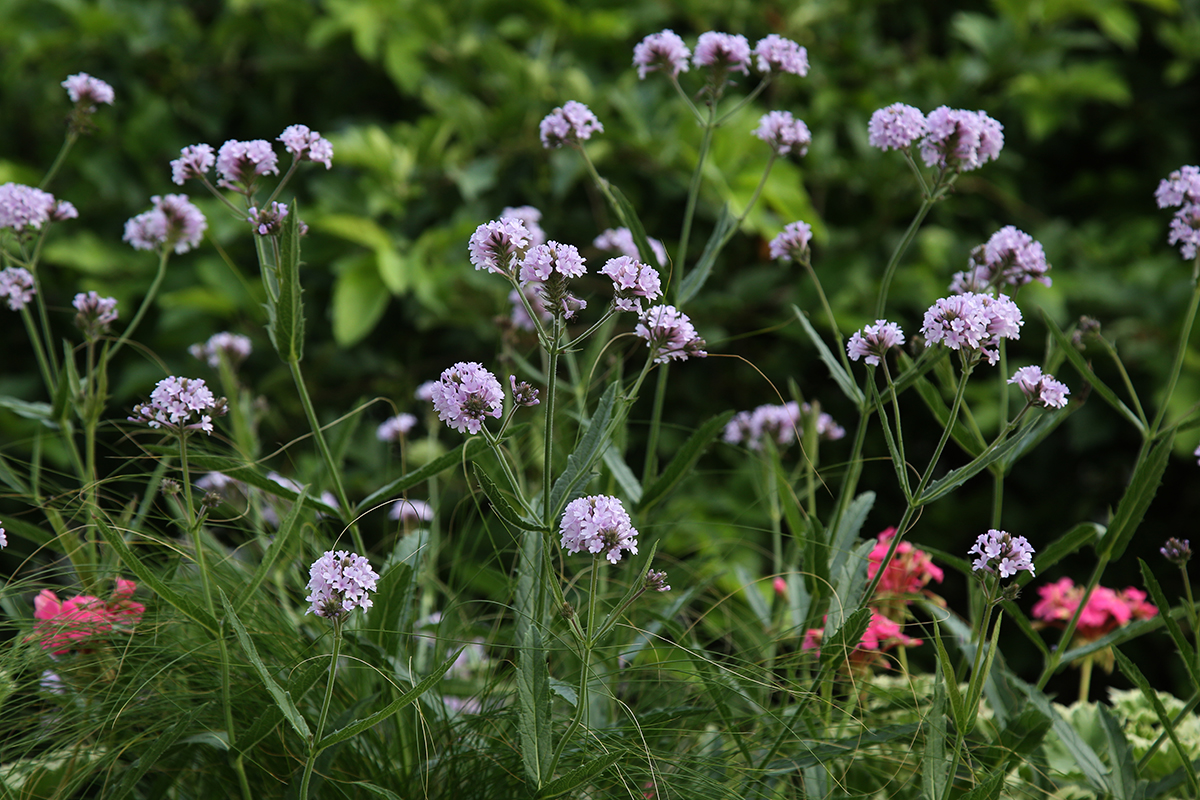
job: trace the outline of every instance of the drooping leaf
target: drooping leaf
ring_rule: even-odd
[[[793,305],[793,310],[813,345],[817,348],[820,358],[826,365],[832,377],[845,396],[849,399],[859,408],[863,408],[865,401],[865,397],[843,365],[833,354],[823,340],[812,326],[807,317],[798,307]]]
[[[676,303],[681,306],[694,297],[701,290],[708,279],[720,253],[737,229],[737,221],[727,202],[723,207],[713,231],[696,266],[684,278],[679,287]]]
[[[676,452],[672,459],[649,486],[645,488],[640,501],[636,506],[638,512],[644,512],[663,499],[689,474],[700,457],[724,428],[734,412],[726,411],[712,417],[699,427]]]
[[[586,485],[591,476],[593,466],[599,458],[609,439],[609,428],[619,385],[612,382],[601,397],[585,432],[575,449],[568,458],[566,466],[553,485],[551,492],[551,518],[542,521],[544,525],[551,525],[572,494]]]
[[[1139,459],[1130,482],[1117,507],[1116,512],[1098,549],[1098,554],[1111,560],[1120,559],[1133,535],[1140,525],[1157,492],[1171,454],[1174,437],[1173,431],[1153,445],[1144,459]]]

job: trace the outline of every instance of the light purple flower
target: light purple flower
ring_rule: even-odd
[[[155,207],[126,221],[123,239],[136,249],[155,250],[162,248],[173,248],[176,253],[184,253],[198,245],[207,227],[207,221],[202,212],[188,200],[188,195],[169,194],[150,198]]]
[[[118,319],[117,300],[111,297],[100,297],[96,291],[76,294],[73,301],[73,305],[76,309],[75,325],[82,331],[89,340],[97,338],[101,334],[107,331],[110,325]]]
[[[797,221],[789,224],[770,242],[769,251],[771,258],[784,261],[790,261],[795,260],[803,262],[807,261],[812,234],[810,225],[802,221]]]
[[[8,542],[5,529],[0,525],[0,548],[5,548],[8,546]]]
[[[641,316],[635,330],[636,335],[644,339],[651,350],[656,363],[664,364],[672,360],[683,360],[706,357],[705,342],[697,333],[689,318],[672,305],[659,305],[648,308]]]
[[[751,53],[747,39],[739,34],[735,35],[721,32],[708,31],[700,35],[692,61],[698,68],[707,66],[730,71],[739,71],[748,76]]]
[[[973,170],[991,160],[995,160],[1003,146],[1003,126],[983,112],[954,109],[942,106],[930,113],[926,121],[930,131],[921,142],[920,151],[926,166],[951,169],[961,172]]]
[[[204,143],[187,146],[181,149],[180,157],[170,162],[173,182],[178,185],[183,185],[186,180],[192,178],[204,178],[216,162],[216,156],[211,146]]]
[[[310,595],[305,599],[311,605],[306,613],[341,621],[356,608],[369,609],[373,604],[370,593],[375,591],[379,575],[374,572],[366,558],[347,551],[327,551],[310,567],[310,579],[307,585]]]
[[[758,70],[763,73],[778,72],[793,74],[803,77],[807,75],[809,64],[806,49],[795,42],[775,34],[770,34],[758,42],[754,49]]]
[[[649,569],[644,580],[644,587],[648,590],[653,590],[659,592],[670,591],[671,587],[666,583],[667,575],[665,571],[657,571]]]
[[[514,401],[518,406],[527,407],[531,407],[539,404],[539,391],[526,381],[517,381],[516,375],[510,375],[510,386]]]
[[[529,245],[529,233],[517,218],[509,217],[488,222],[478,226],[469,241],[469,257],[476,270],[484,269],[489,272],[512,278]]]
[[[389,514],[389,518],[407,523],[411,522],[416,523],[427,522],[433,520],[433,509],[426,501],[415,499],[401,499],[393,502]]]
[[[904,345],[905,338],[901,328],[895,323],[880,318],[874,325],[866,325],[861,332],[855,332],[848,341],[847,349],[850,359],[856,361],[862,357],[867,365],[878,366],[882,357],[893,347]]]
[[[219,368],[222,354],[227,358],[231,366],[236,366],[246,359],[252,352],[251,340],[243,335],[226,332],[219,332],[214,334],[203,344],[194,344],[189,347],[189,353],[194,357],[205,362],[214,369]]]
[[[640,255],[631,231],[626,227],[619,227],[614,229],[607,229],[594,239],[593,244],[597,249],[615,251],[635,259],[640,259]],[[654,254],[659,267],[665,266],[667,262],[667,255],[665,247],[661,241],[652,237],[647,237],[648,242]]]
[[[226,398],[216,399],[204,380],[171,376],[158,382],[150,397],[150,403],[135,406],[129,420],[146,424],[153,428],[165,427],[175,430],[201,430],[211,435],[213,428],[211,420],[213,416],[222,416],[227,412]]]
[[[113,105],[115,97],[114,89],[107,82],[84,73],[78,73],[67,78],[60,84],[67,90],[70,100],[86,113],[94,112],[98,103]]]
[[[967,555],[977,555],[973,563],[973,571],[999,572],[1001,578],[1008,578],[1023,570],[1034,574],[1033,555],[1035,551],[1024,536],[1013,537],[1007,532],[989,528],[987,533],[980,535]]]
[[[1171,245],[1180,244],[1181,255],[1185,260],[1190,260],[1196,257],[1197,249],[1200,244],[1200,203],[1188,203],[1178,210],[1172,220],[1168,240]]]
[[[514,289],[510,291],[508,298],[512,306],[510,318],[511,324],[518,329],[528,331],[536,331],[536,326],[521,299],[522,292],[528,300],[530,306],[544,324],[553,320],[553,316],[547,309],[537,286],[533,284],[522,284],[520,290]]]
[[[1200,203],[1200,167],[1192,165],[1186,165],[1174,171],[1165,179],[1161,181],[1155,192],[1155,197],[1159,208],[1175,207],[1183,205]]]
[[[516,207],[506,207],[501,211],[500,218],[515,218],[524,226],[528,233],[530,247],[546,243],[546,234],[539,224],[543,215],[541,211],[535,207],[528,205]]]
[[[272,201],[270,207],[260,210],[256,207],[252,206],[248,209],[246,221],[252,224],[255,233],[262,236],[271,235],[278,235],[282,233],[284,221],[288,215],[289,210],[287,205],[276,201]]]
[[[1191,559],[1190,539],[1179,539],[1175,537],[1170,537],[1159,551],[1162,555],[1176,565],[1182,567]]]
[[[563,244],[553,241],[530,248],[521,263],[519,278],[525,282],[548,281],[552,274],[556,273],[565,278],[576,278],[587,274],[585,260],[579,253],[578,249],[572,245]]]
[[[376,434],[378,440],[384,442],[398,442],[410,432],[417,423],[417,419],[414,415],[407,413],[401,413],[386,420],[378,426]]]
[[[496,377],[477,362],[459,362],[443,371],[437,384],[432,388],[432,403],[440,419],[459,432],[479,433],[487,416],[497,418],[501,416],[503,400],[503,391]]]
[[[283,143],[287,152],[292,153],[299,161],[310,161],[323,164],[330,170],[333,153],[333,148],[331,143],[317,132],[311,130],[305,125],[295,124],[287,127],[277,139]]]
[[[669,71],[673,77],[677,77],[679,73],[688,71],[689,67],[688,60],[691,53],[681,38],[668,28],[660,32],[648,35],[634,48],[633,65],[637,67],[639,79],[644,79],[649,72],[660,70]]]
[[[801,404],[790,401],[782,405],[762,405],[751,411],[742,411],[733,417],[724,430],[722,439],[729,444],[744,444],[752,450],[762,450],[764,440],[773,440],[776,445],[783,447],[796,440],[797,436],[813,413],[813,407],[807,402]],[[816,432],[819,438],[826,441],[833,441],[843,438],[845,434],[844,428],[836,423],[830,415],[824,412],[819,412],[814,422]]]
[[[56,201],[53,195],[40,189],[10,182],[0,185],[0,229],[10,228],[19,233],[25,233],[28,229],[39,230],[48,222],[74,218],[79,215],[73,205],[65,201]]]
[[[12,311],[20,311],[32,300],[36,293],[36,289],[33,275],[26,269],[19,267],[7,267],[0,271],[0,298],[7,298],[7,304]]]
[[[546,149],[558,148],[567,143],[576,143],[588,140],[593,133],[603,133],[603,126],[587,106],[576,101],[569,101],[561,107],[556,108],[541,121],[539,128],[541,141]]]
[[[928,132],[929,128],[924,114],[917,108],[898,102],[873,112],[868,126],[869,144],[885,151],[892,149],[906,149]]]
[[[1024,232],[1010,225],[1004,227],[992,235],[984,247],[983,264],[991,274],[999,277],[998,282],[1013,286],[1022,286],[1034,281],[1050,286],[1052,281],[1045,273],[1050,269],[1042,245]]]
[[[791,113],[786,111],[770,111],[761,118],[758,128],[752,133],[770,146],[778,156],[788,155],[794,148],[799,156],[804,156],[812,139],[810,131],[803,121],[794,119]]]
[[[243,191],[255,182],[258,176],[269,174],[278,174],[277,156],[269,142],[260,139],[248,141],[228,140],[220,148],[217,155],[216,165],[220,178],[218,186],[237,191]]]
[[[1047,408],[1064,408],[1067,404],[1067,397],[1070,393],[1069,388],[1049,374],[1043,374],[1039,366],[1028,366],[1017,369],[1012,377],[1007,382],[1018,386],[1030,403]]]
[[[633,527],[629,516],[618,497],[595,495],[578,498],[567,505],[560,524],[561,546],[571,554],[586,550],[596,556],[603,552],[609,562],[615,564],[621,560],[624,550],[636,556],[638,552],[637,539],[638,532]]]
[[[1193,454],[1198,460],[1198,464],[1200,464],[1200,446],[1198,446],[1194,452]]]
[[[614,285],[614,306],[617,310],[641,312],[641,299],[653,301],[662,295],[659,273],[653,268],[640,262],[635,257],[621,256],[608,260],[600,272],[611,279]]]
[[[1019,308],[1004,294],[995,299],[989,295],[969,292],[940,299],[926,311],[921,332],[925,336],[927,347],[939,343],[955,350],[977,351],[988,359],[989,364],[994,365],[999,358],[998,347],[1001,338],[1018,339],[1023,320]]]
[[[427,402],[432,402],[435,391],[439,385],[439,381],[426,381],[419,385],[414,392],[414,398],[420,401]]]

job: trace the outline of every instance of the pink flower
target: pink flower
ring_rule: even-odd
[[[326,168],[330,170],[333,153],[332,144],[317,132],[310,130],[307,126],[296,124],[287,127],[277,139],[285,144],[285,149],[301,161],[311,161],[323,164]]]
[[[636,259],[640,259],[640,254],[629,229],[625,227],[619,227],[614,229],[607,229],[594,239],[593,244],[596,248],[604,250],[615,250],[626,256]],[[667,255],[665,247],[661,241],[653,237],[647,237],[648,242],[655,256],[658,266],[665,266],[667,262]]]
[[[848,341],[847,349],[850,359],[856,361],[862,357],[867,365],[878,366],[882,357],[893,347],[903,345],[905,341],[904,334],[897,324],[880,319],[873,325],[865,326],[861,332],[855,332]]]
[[[748,76],[751,53],[748,42],[744,36],[710,31],[700,35],[692,62],[698,67],[708,66],[729,71],[739,71]]]
[[[778,260],[787,261],[797,260],[802,262],[807,260],[812,236],[811,226],[807,223],[802,221],[797,221],[789,224],[770,242],[769,249],[771,258]]]
[[[635,257],[621,256],[608,260],[600,272],[611,279],[614,285],[614,306],[617,310],[641,312],[641,299],[653,301],[662,295],[661,284],[657,270],[640,262]]]
[[[609,562],[615,564],[621,560],[624,551],[636,555],[638,551],[637,538],[638,533],[619,499],[611,496],[596,495],[578,498],[567,505],[560,524],[561,546],[572,554],[585,550],[594,555],[604,554]]]
[[[1147,602],[1145,593],[1131,586],[1118,592],[1106,587],[1098,586],[1092,593],[1080,614],[1076,628],[1076,636],[1082,640],[1093,641],[1134,620],[1150,619],[1158,614],[1157,607]],[[1038,588],[1041,599],[1032,608],[1032,615],[1045,624],[1063,628],[1075,613],[1084,594],[1084,587],[1075,585],[1071,579],[1064,577],[1058,581]]]
[[[248,141],[228,140],[219,149],[216,161],[217,170],[221,177],[217,185],[238,191],[250,186],[259,176],[267,174],[278,174],[277,157],[270,143],[265,140],[254,140]]]
[[[87,113],[94,112],[98,103],[111,105],[114,101],[115,95],[113,88],[107,82],[84,73],[80,73],[67,77],[61,84],[68,92],[69,99],[81,109]]]
[[[204,178],[216,162],[216,157],[211,146],[204,143],[187,146],[181,149],[180,157],[170,162],[172,170],[172,181],[178,185],[183,185],[188,178]]]
[[[91,639],[107,635],[117,626],[132,626],[139,622],[145,610],[145,606],[132,600],[137,585],[132,581],[118,579],[116,588],[107,603],[89,595],[78,595],[64,602],[50,589],[43,590],[35,598],[34,630],[36,638],[41,638],[43,649],[52,650],[53,655],[62,655],[73,649],[87,650]]]
[[[587,106],[576,101],[569,101],[561,107],[556,108],[542,120],[539,126],[540,137],[544,147],[548,149],[558,148],[567,143],[577,143],[589,139],[593,133],[603,133],[603,126]]]
[[[1029,366],[1017,369],[1013,376],[1007,382],[1018,386],[1031,404],[1047,408],[1064,408],[1067,404],[1067,396],[1071,393],[1066,386],[1048,373],[1043,374],[1039,366]]]
[[[673,77],[689,69],[688,60],[691,54],[681,38],[668,28],[660,32],[646,36],[634,49],[633,63],[638,69],[639,79],[644,79],[649,72],[660,70],[669,71]]]
[[[853,651],[849,659],[851,671],[866,669],[873,665],[889,667],[882,655],[897,646],[920,646],[923,641],[903,634],[903,626],[885,616],[875,609],[871,609],[871,620],[862,638]],[[802,643],[802,649],[819,649],[825,631],[821,627],[807,630]]]
[[[671,360],[706,357],[705,342],[697,333],[689,318],[672,305],[658,305],[648,309],[640,316],[640,320],[635,329],[636,335],[647,341],[647,346],[653,350],[655,363],[664,364]]]
[[[470,238],[468,248],[470,260],[476,270],[482,269],[491,273],[512,277],[530,245],[530,234],[517,217],[505,217],[479,225]]]
[[[869,144],[885,151],[891,149],[906,149],[928,132],[928,126],[924,114],[917,108],[901,103],[894,103],[873,113],[869,123]]]
[[[754,49],[758,70],[763,73],[778,72],[794,74],[802,77],[807,75],[809,64],[806,49],[795,42],[775,34],[770,34],[758,42]]]
[[[460,433],[478,434],[483,427],[487,416],[499,418],[502,412],[503,390],[496,377],[477,362],[459,362],[443,372],[431,392],[433,405],[440,419]]]
[[[772,111],[761,117],[759,127],[752,133],[771,146],[777,156],[784,156],[795,150],[798,156],[806,155],[808,146],[812,140],[811,132],[803,121],[794,119],[791,113],[786,111]]]
[[[952,169],[960,172],[971,171],[998,157],[1004,142],[1002,125],[982,111],[970,111],[950,108],[942,106],[930,113],[926,120],[929,131],[920,144],[921,154],[926,166]]]
[[[916,548],[910,542],[904,541],[898,545],[891,561],[887,564],[876,590],[876,595],[909,595],[921,593],[931,581],[941,583],[944,577],[943,570],[932,563],[932,558],[928,553]],[[868,556],[868,579],[874,579],[896,533],[895,527],[888,527],[877,536],[877,543]]]
[[[173,249],[177,253],[185,253],[197,246],[208,226],[205,215],[182,193],[151,197],[154,208],[127,220],[123,239],[136,249],[143,250]]]

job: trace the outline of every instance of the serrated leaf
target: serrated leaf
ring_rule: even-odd
[[[712,417],[700,426],[676,452],[672,459],[653,482],[643,492],[640,503],[636,505],[638,512],[644,512],[663,499],[691,472],[694,465],[733,416],[734,411],[726,411]]]
[[[1179,652],[1182,661],[1192,683],[1194,691],[1200,691],[1200,670],[1197,666],[1193,647],[1177,621],[1172,610],[1155,616],[1161,618]],[[1138,559],[1140,569],[1144,584],[1156,606],[1160,609],[1166,610],[1172,608],[1152,570],[1144,560]]]
[[[923,722],[925,745],[922,762],[922,793],[927,800],[943,800],[946,784],[951,778],[949,761],[946,757],[945,747],[947,732],[945,715],[946,695],[946,683],[941,670],[934,675],[934,689],[932,705]],[[953,681],[953,670],[948,671]]]
[[[830,372],[831,376],[837,384],[845,396],[853,402],[857,408],[863,408],[865,401],[865,397],[841,363],[833,354],[823,340],[812,326],[807,317],[797,306],[793,305],[793,310],[813,345],[817,348],[820,357]]]
[[[519,511],[510,504],[507,493],[501,490],[486,472],[476,463],[472,465],[473,472],[482,490],[490,505],[492,511],[514,530],[525,530],[535,526],[528,520],[524,519]]]
[[[299,203],[293,202],[289,213],[284,219],[283,229],[279,238],[280,248],[280,260],[278,267],[276,293],[268,290],[267,312],[269,317],[268,328],[269,339],[284,362],[298,362],[303,358],[304,335],[304,322],[299,271],[300,252],[299,239]],[[267,273],[270,268],[263,264],[264,280],[268,279]]]
[[[831,539],[831,562],[829,566],[829,575],[839,574],[852,549],[853,543],[859,535],[867,517],[873,507],[876,497],[874,492],[868,491],[860,494],[851,502],[839,520]]]
[[[549,676],[546,657],[536,624],[525,628],[525,636],[520,648],[517,678],[518,715],[518,728],[520,737],[522,760],[527,780],[531,785],[540,789],[551,759]]]
[[[1103,381],[1098,378],[1087,363],[1083,356],[1065,335],[1043,307],[1042,312],[1043,321],[1055,339],[1065,357],[1079,373],[1106,402],[1128,420],[1139,432],[1145,434],[1146,424],[1131,411]]]
[[[543,786],[538,792],[536,796],[539,800],[543,800],[564,794],[586,783],[616,762],[627,755],[624,751],[615,750],[601,756],[590,759],[580,766]]]
[[[872,612],[870,608],[859,608],[845,618],[845,622],[830,635],[823,637],[821,645],[820,662],[822,672],[836,667],[849,660],[852,653],[861,641],[870,623]]]
[[[553,485],[551,492],[550,519],[543,519],[543,525],[552,526],[558,514],[573,492],[585,485],[590,480],[592,467],[601,455],[602,449],[608,445],[608,428],[612,417],[618,386],[614,382],[606,389],[599,402],[586,431],[569,457],[565,468]]]
[[[737,229],[737,219],[731,211],[728,202],[722,208],[720,215],[701,256],[695,267],[680,284],[675,304],[681,306],[691,299],[703,288],[720,253]]]

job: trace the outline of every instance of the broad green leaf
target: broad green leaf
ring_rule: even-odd
[[[1006,770],[995,770],[989,776],[966,793],[962,795],[961,800],[998,800],[1004,784]]]
[[[580,766],[543,786],[535,797],[539,800],[556,797],[571,791],[585,784],[620,759],[628,757],[626,753],[620,750],[614,750],[601,756],[590,759]]]
[[[1156,606],[1166,612],[1155,616],[1161,618],[1179,652],[1182,661],[1192,683],[1194,691],[1200,691],[1200,668],[1197,667],[1193,645],[1187,638],[1175,617],[1170,604],[1151,568],[1143,559],[1138,560],[1144,584]]]
[[[723,207],[715,227],[696,266],[688,273],[680,284],[675,304],[681,306],[691,299],[703,288],[720,253],[737,229],[737,221],[727,202]]]
[[[1121,672],[1137,686],[1153,709],[1163,729],[1167,734],[1182,762],[1187,765],[1191,760],[1188,747],[1181,742],[1173,721],[1149,682],[1133,662],[1120,650],[1114,647],[1113,651],[1117,665]],[[1185,774],[1190,790],[1190,796],[1195,797],[1200,795],[1200,783],[1194,771],[1185,770]]]
[[[946,755],[946,743],[947,731],[945,711],[946,701],[946,682],[943,671],[935,671],[933,701],[923,721],[925,744],[922,762],[922,792],[926,800],[943,800],[946,784],[950,778],[951,765]],[[954,680],[953,671],[949,670],[951,681]]]
[[[881,727],[874,730],[865,730],[856,735],[839,739],[795,739],[788,757],[767,765],[765,771],[769,775],[789,774],[839,758],[867,752],[872,745],[894,742],[911,742],[921,727],[921,723],[907,723]],[[816,796],[827,797],[823,794]]]
[[[297,708],[290,694],[279,686],[261,658],[252,640],[223,591],[219,590],[222,604],[226,613],[226,621],[230,623],[250,662],[280,710],[296,732],[306,742],[310,740],[312,735],[306,721]]]
[[[642,498],[643,490],[640,482],[616,447],[610,444],[605,450],[602,457],[605,464],[630,503],[636,506]]]
[[[744,564],[739,563],[734,565],[734,573],[750,608],[764,630],[769,629],[772,623],[770,606],[760,590],[759,581],[754,578]]]
[[[1105,736],[1111,768],[1110,785],[1113,788],[1113,800],[1140,800],[1141,796],[1135,791],[1138,782],[1137,771],[1129,743],[1121,729],[1121,725],[1103,703],[1097,703],[1096,710]]]
[[[1025,693],[1035,708],[1052,721],[1052,727],[1059,740],[1075,761],[1091,788],[1102,795],[1109,793],[1108,778],[1108,770],[1095,752],[1080,735],[1078,731],[1060,715],[1045,695],[1034,687],[1023,682],[1013,680],[1014,684]]]
[[[950,705],[951,718],[958,730],[966,730],[967,715],[959,687],[955,669],[949,658],[948,652],[942,640],[941,629],[935,622],[935,629],[932,638],[935,644],[937,659],[937,665],[942,683]]]
[[[830,372],[831,376],[837,384],[845,396],[853,402],[857,408],[863,408],[865,401],[865,397],[841,363],[833,354],[823,340],[812,326],[807,317],[797,306],[793,305],[793,310],[809,338],[818,351],[820,357]]]
[[[559,512],[575,491],[582,488],[590,480],[592,467],[602,453],[602,448],[607,447],[609,436],[608,428],[612,418],[618,385],[614,382],[606,389],[599,402],[586,431],[569,457],[565,468],[553,485],[551,492],[551,518],[542,520],[545,526],[553,525]]]
[[[31,402],[8,396],[0,396],[0,408],[5,408],[19,416],[24,418],[38,421],[53,429],[57,429],[58,425],[53,416],[53,408],[50,404],[43,402]]]
[[[518,722],[522,759],[527,780],[534,787],[541,789],[549,769],[551,756],[549,676],[545,651],[536,625],[528,625],[525,630],[525,635],[518,657],[519,661],[517,675]]]
[[[1097,554],[1112,561],[1120,559],[1133,535],[1138,528],[1156,494],[1171,454],[1174,435],[1173,431],[1154,444],[1144,458],[1139,458],[1129,485],[1119,504],[1105,536],[1100,542]]]
[[[392,481],[369,495],[355,507],[355,516],[360,515],[372,509],[377,505],[396,498],[402,493],[453,466],[469,462],[474,456],[469,453],[472,443],[479,441],[482,445],[482,439],[472,437],[449,452],[420,467]],[[474,448],[477,452],[480,448]]]
[[[332,302],[332,329],[335,340],[339,346],[346,348],[358,343],[372,331],[382,317],[390,300],[390,294],[379,274],[379,270],[370,257],[353,257],[345,260],[334,284]]]
[[[294,502],[301,502],[312,511],[340,519],[341,515],[338,510],[311,496],[306,496],[302,499],[300,494],[268,477],[255,466],[240,459],[225,456],[188,452],[188,462],[193,472],[219,472],[230,478],[240,481],[263,492]],[[169,452],[178,453],[172,447]]]
[[[1044,308],[1041,315],[1044,322],[1060,347],[1061,351],[1080,374],[1105,401],[1123,416],[1141,433],[1145,433],[1147,425],[1132,412],[1105,383],[1096,376],[1082,355],[1061,330]]]
[[[1037,750],[1052,726],[1051,719],[1032,705],[1026,705],[1021,712],[1008,721],[999,734],[999,743],[1004,754],[1003,758],[995,767],[1002,769],[1012,762],[1028,756]]]
[[[734,411],[727,411],[716,415],[700,426],[676,452],[672,459],[649,486],[645,488],[640,501],[636,505],[638,512],[645,512],[668,495],[691,471],[697,461],[733,416]]]
[[[249,582],[239,591],[235,609],[239,611],[244,607],[247,601],[254,597],[259,587],[279,560],[281,554],[287,551],[294,533],[301,528],[300,519],[303,502],[309,495],[306,488],[301,491],[299,501],[293,504],[282,521],[276,533]]]
[[[853,544],[860,534],[867,517],[873,507],[876,497],[874,492],[868,491],[860,494],[850,503],[846,511],[841,517],[831,538],[831,559],[829,567],[829,575],[838,574],[852,550]]]
[[[872,612],[870,608],[859,608],[844,619],[845,623],[830,635],[823,637],[820,650],[820,663],[822,672],[831,669],[835,669],[849,660],[854,650],[862,640],[871,620]]]

